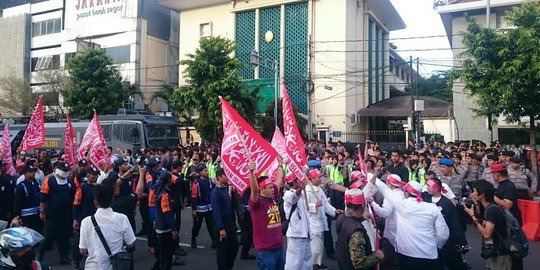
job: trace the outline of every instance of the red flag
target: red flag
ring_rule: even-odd
[[[102,128],[100,124],[98,116],[94,109],[94,116],[89,125],[85,133],[84,137],[78,152],[79,159],[84,159],[87,150],[91,151],[90,152],[90,161],[95,167],[99,168],[103,168],[103,165],[108,164],[110,166],[111,159],[111,155],[108,151],[106,143],[104,139]]]
[[[285,139],[279,128],[280,127],[275,127],[275,131],[271,142],[271,145],[283,159],[283,160],[286,164],[290,159],[287,153],[285,145]],[[271,178],[275,178],[275,174],[279,165],[277,158],[268,169],[267,171],[267,175]]]
[[[362,154],[360,152],[360,147],[359,150],[359,163],[361,171],[364,176],[367,176],[368,172],[367,166],[363,159]]]
[[[277,158],[277,153],[266,140],[259,135],[238,113],[228,102],[221,97],[219,97],[222,107],[222,118],[224,135],[221,148],[221,163],[226,174],[234,188],[242,195],[249,186],[249,172],[247,164],[250,157],[256,165],[256,170],[255,175],[259,175],[267,169]]]
[[[283,97],[283,123],[284,127],[285,135],[286,146],[287,152],[290,158],[288,165],[290,169],[294,174],[297,178],[303,180],[305,177],[304,171],[304,167],[307,163],[307,159],[304,144],[301,135],[298,129],[298,127],[294,113],[292,104],[286,90],[285,82],[282,80],[281,89]]]
[[[67,115],[66,113],[67,120],[65,132],[65,148],[64,146],[65,160],[71,165],[69,166],[73,166],[77,164],[76,152],[77,146],[76,138],[76,134],[74,129],[70,118],[68,113]]]
[[[32,150],[38,148],[44,144],[45,140],[44,115],[43,110],[43,106],[42,95],[39,99],[29,123],[27,127],[21,144],[22,150],[27,151]]]
[[[11,149],[11,142],[8,124],[7,123],[4,127],[3,135],[1,145],[2,156],[2,160],[6,169],[6,173],[12,176],[16,176],[16,170],[14,166],[13,165],[13,161]]]

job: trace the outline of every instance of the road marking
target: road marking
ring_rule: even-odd
[[[189,244],[183,243],[179,243],[179,246],[186,247],[191,247],[191,245]],[[144,241],[148,241],[147,238],[141,237],[136,237],[137,240]],[[206,246],[202,246],[198,245],[197,248],[198,249],[204,249],[205,247]]]

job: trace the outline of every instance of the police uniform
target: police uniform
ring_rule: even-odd
[[[46,177],[42,184],[40,200],[41,208],[45,209],[46,216],[44,228],[44,235],[45,239],[43,243],[40,247],[39,257],[42,261],[44,253],[52,247],[53,241],[57,240],[60,253],[60,260],[61,264],[69,264],[69,259],[67,258],[69,246],[69,240],[72,230],[72,207],[76,190],[75,185],[71,179],[60,179],[56,174],[51,174]],[[61,162],[56,164],[57,169],[67,173],[69,169],[69,164]]]
[[[175,241],[172,232],[174,231],[178,232],[176,229],[176,223],[174,217],[174,212],[172,208],[174,194],[170,188],[161,184],[167,182],[171,182],[171,173],[165,171],[161,173],[160,178],[162,182],[154,187],[156,193],[155,202],[156,213],[155,230],[157,237],[157,249],[156,256],[157,260],[152,269],[169,270],[171,269],[172,257],[175,247]]]
[[[15,188],[15,178],[9,174],[3,173],[0,177],[0,220],[11,220],[13,217],[13,211],[14,203],[13,203]],[[3,163],[0,159],[0,168]]]
[[[536,190],[536,186],[537,182],[536,176],[528,169],[523,167],[523,166],[516,170],[515,170],[510,166],[507,168],[508,172],[508,177],[510,181],[514,183],[518,192],[518,199],[524,199],[526,200],[533,199],[529,197],[529,188],[532,188],[533,191]]]
[[[76,188],[76,191],[73,206],[73,220],[78,222],[80,225],[82,220],[86,217],[93,215],[96,211],[96,207],[94,201],[94,192],[95,184],[91,184],[86,181]],[[75,269],[78,269],[80,261],[82,257],[78,248],[74,248],[72,254],[74,262]],[[98,170],[94,168],[90,168],[87,172],[97,175],[100,174]],[[77,243],[79,243],[80,235],[77,230],[76,235]]]
[[[39,216],[40,192],[39,183],[33,178],[27,178],[16,186],[14,206],[14,216],[19,216],[25,226],[34,230],[42,234],[43,228],[43,224]],[[23,174],[31,171],[36,169],[29,165],[26,165],[23,169]]]
[[[143,220],[143,226],[147,225],[146,228],[143,227],[147,234],[148,241],[148,245],[152,250],[155,246],[156,238],[154,229],[153,229],[156,216],[156,195],[155,191],[154,186],[157,182],[159,177],[158,172],[153,172],[152,168],[160,163],[159,158],[156,157],[148,159],[148,168],[145,177],[144,193],[148,194],[148,197],[145,199],[141,199],[140,204],[141,209],[140,209]]]

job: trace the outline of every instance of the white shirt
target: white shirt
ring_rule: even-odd
[[[108,244],[112,254],[115,254],[122,251],[124,244],[129,245],[133,244],[136,239],[134,233],[127,217],[123,214],[113,212],[112,208],[98,208],[94,216]],[[98,235],[95,230],[90,216],[83,219],[81,223],[79,249],[88,249],[88,256],[85,263],[85,269],[90,270],[112,270],[112,265],[105,249]]]
[[[297,206],[294,212],[293,212],[289,221],[289,226],[286,235],[287,237],[304,238],[308,238],[310,225],[309,218],[305,201],[304,190],[300,196],[296,195],[295,191],[291,189],[292,190],[286,190],[283,197],[284,201],[284,209],[287,219],[291,213],[292,205],[297,202]]]
[[[437,259],[438,255],[437,248],[441,248],[449,237],[449,229],[440,211],[436,205],[424,202],[419,202],[414,198],[403,198],[392,192],[384,183],[377,179],[376,186],[383,195],[393,206],[397,214],[396,249],[398,253],[414,258],[433,259]]]
[[[377,203],[373,202],[371,204],[375,213],[380,217],[385,218],[385,226],[383,236],[388,239],[395,249],[396,247],[397,219],[397,214],[389,200],[385,196],[382,206],[379,206]],[[404,198],[403,191],[398,188],[396,188],[389,191],[397,197]]]
[[[446,183],[442,183],[443,188],[448,192],[444,193],[441,193],[442,195],[446,197],[453,202],[456,197],[454,193],[450,187]],[[422,192],[427,192],[427,185],[424,185]]]
[[[327,219],[325,213],[333,217],[336,215],[336,209],[329,203],[327,198],[323,190],[317,186],[313,186],[313,190],[314,189],[319,199],[322,203],[322,206],[316,208],[316,202],[317,200],[312,190],[308,185],[305,189],[307,191],[308,197],[309,212],[310,226],[310,233],[321,233],[329,230],[328,225]]]

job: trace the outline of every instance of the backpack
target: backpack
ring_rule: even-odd
[[[512,258],[522,258],[528,256],[529,247],[529,243],[525,234],[522,229],[517,220],[508,209],[502,209],[506,220],[507,238],[502,240],[503,244],[505,248],[509,253]]]

